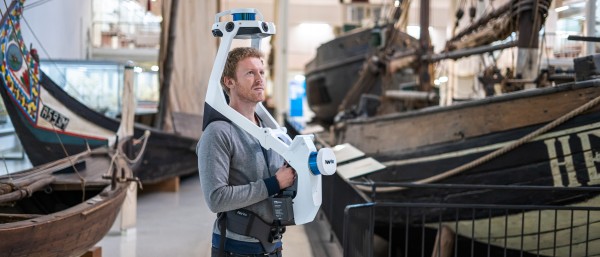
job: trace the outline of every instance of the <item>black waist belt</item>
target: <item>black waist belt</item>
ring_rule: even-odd
[[[225,238],[225,227],[232,232],[243,235],[253,237],[259,240],[266,252],[272,251],[275,247],[275,240],[281,239],[283,233],[285,232],[286,228],[277,221],[273,224],[267,223],[251,211],[241,209],[230,211],[224,213],[219,216],[220,221],[219,221],[221,236],[221,242],[223,242]]]

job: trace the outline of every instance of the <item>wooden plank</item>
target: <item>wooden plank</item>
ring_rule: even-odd
[[[436,236],[434,244],[434,248],[431,257],[448,257],[452,256],[452,252],[454,245],[454,238],[455,236],[452,230],[447,226],[441,226]]]
[[[400,115],[391,115],[376,119],[369,119],[358,122],[347,122],[336,142],[349,142],[367,154],[384,153],[398,153],[411,150],[422,146],[455,141],[464,139],[551,121],[573,110],[600,95],[600,90],[594,87],[571,89],[564,87],[556,89],[541,89],[535,92],[549,92],[545,94],[534,94],[526,91],[468,103],[462,103],[451,107],[435,108],[407,113]],[[596,107],[591,111],[598,111],[600,107]],[[527,110],[518,112],[514,110]]]
[[[316,134],[321,133],[326,130],[320,125],[308,124],[300,133],[304,135],[312,134]]]
[[[334,153],[338,164],[354,159],[361,157],[363,157],[365,154],[361,151],[352,145],[348,143],[344,143],[346,144],[337,145],[331,149],[335,152]]]
[[[180,183],[180,179],[179,177],[175,177],[160,182],[149,184],[144,184],[143,187],[143,191],[144,193],[149,192],[177,192],[179,191]]]
[[[345,179],[347,180],[356,177],[371,173],[385,168],[385,166],[374,159],[370,157],[343,165],[337,167],[337,173]]]
[[[93,246],[95,247],[90,248],[87,252],[82,255],[81,257],[102,257],[102,248],[98,246]]]
[[[13,222],[31,219],[40,217],[43,215],[39,214],[30,214],[10,213],[0,213],[0,223],[4,223]]]
[[[126,197],[122,205],[121,210],[118,217],[120,230],[123,231],[133,228],[135,228],[136,223],[137,211],[137,183],[131,183],[128,187]]]

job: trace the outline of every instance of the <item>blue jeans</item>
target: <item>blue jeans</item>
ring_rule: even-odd
[[[281,248],[277,248],[275,252],[270,253],[260,254],[241,254],[233,253],[225,251],[224,254],[225,257],[282,257],[282,255]],[[211,252],[211,257],[219,257],[219,249],[214,247],[212,247]]]

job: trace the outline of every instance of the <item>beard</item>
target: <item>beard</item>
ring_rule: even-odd
[[[265,100],[265,94],[264,90],[265,86],[264,85],[260,86],[255,85],[247,86],[243,85],[238,82],[236,82],[235,89],[231,92],[235,94],[238,99],[243,101],[246,102],[251,102],[256,103],[261,102]]]

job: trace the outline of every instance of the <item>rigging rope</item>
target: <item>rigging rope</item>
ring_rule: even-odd
[[[56,136],[63,151],[66,157],[69,161],[73,169],[79,178],[81,183],[82,197],[82,202],[86,201],[85,200],[86,190],[86,182],[85,178],[81,175],[79,171],[76,167],[70,155],[67,151],[61,138],[56,129],[56,128],[52,122],[50,122],[51,127],[52,125],[52,130]],[[12,28],[11,32],[15,38],[20,39],[16,34],[16,29],[11,19],[7,17],[7,22]],[[39,40],[25,19],[23,15],[21,15],[22,20],[23,19],[35,38],[39,44]],[[29,65],[29,62],[25,61],[25,64],[28,71],[32,69]],[[23,58],[23,61],[27,59],[25,55],[22,51],[19,51]],[[8,10],[8,6],[5,0],[4,2],[7,12]],[[44,52],[48,55],[44,47],[40,44]],[[39,100],[40,102],[45,105],[42,99],[40,97]],[[38,82],[39,84],[39,77]],[[21,48],[18,49],[21,50]],[[38,64],[39,66],[39,61]]]
[[[133,164],[139,162],[140,159],[142,158],[143,154],[145,151],[150,134],[150,132],[151,131],[147,130],[143,133],[145,134],[138,139],[139,140],[143,140],[143,143],[141,148],[138,154],[133,160],[128,158],[127,155],[124,155],[125,160],[130,164]]]
[[[12,180],[12,177],[11,176],[7,165],[6,160],[4,156],[4,153],[2,153],[2,158],[3,162],[6,172],[6,173],[9,178],[9,180],[13,181]]]
[[[83,99],[83,95],[70,83],[66,79],[66,75],[62,70],[58,69],[58,65],[50,55],[46,49],[44,47],[41,41],[37,36],[36,34],[27,21],[25,17],[23,12],[21,16],[23,20],[39,46],[47,57],[49,63],[53,64],[57,69],[56,69],[65,79],[66,86],[70,88],[72,88],[79,98],[79,99]],[[36,2],[24,7],[25,10],[25,8],[35,4],[39,4],[37,5],[32,7],[35,7],[44,3],[42,3]],[[4,4],[6,8],[7,10],[8,8],[8,4],[7,6],[6,0],[4,0]],[[13,30],[14,32],[14,28],[13,26]],[[49,2],[50,0],[46,1]]]
[[[57,73],[58,71],[63,78],[64,78],[64,82],[68,87],[72,89],[74,93],[78,96],[78,99],[84,99],[84,98],[83,94],[78,91],[77,87],[73,86],[67,79],[67,77],[65,73],[60,69],[58,65],[50,55],[41,42],[34,31],[29,24],[23,14],[21,17],[23,20],[39,46],[47,57],[49,63],[50,63],[55,66]],[[41,65],[40,68],[41,70]]]
[[[31,9],[39,6],[49,2],[53,0],[40,0],[36,2],[33,2],[30,4],[26,6],[24,6],[24,9]]]

